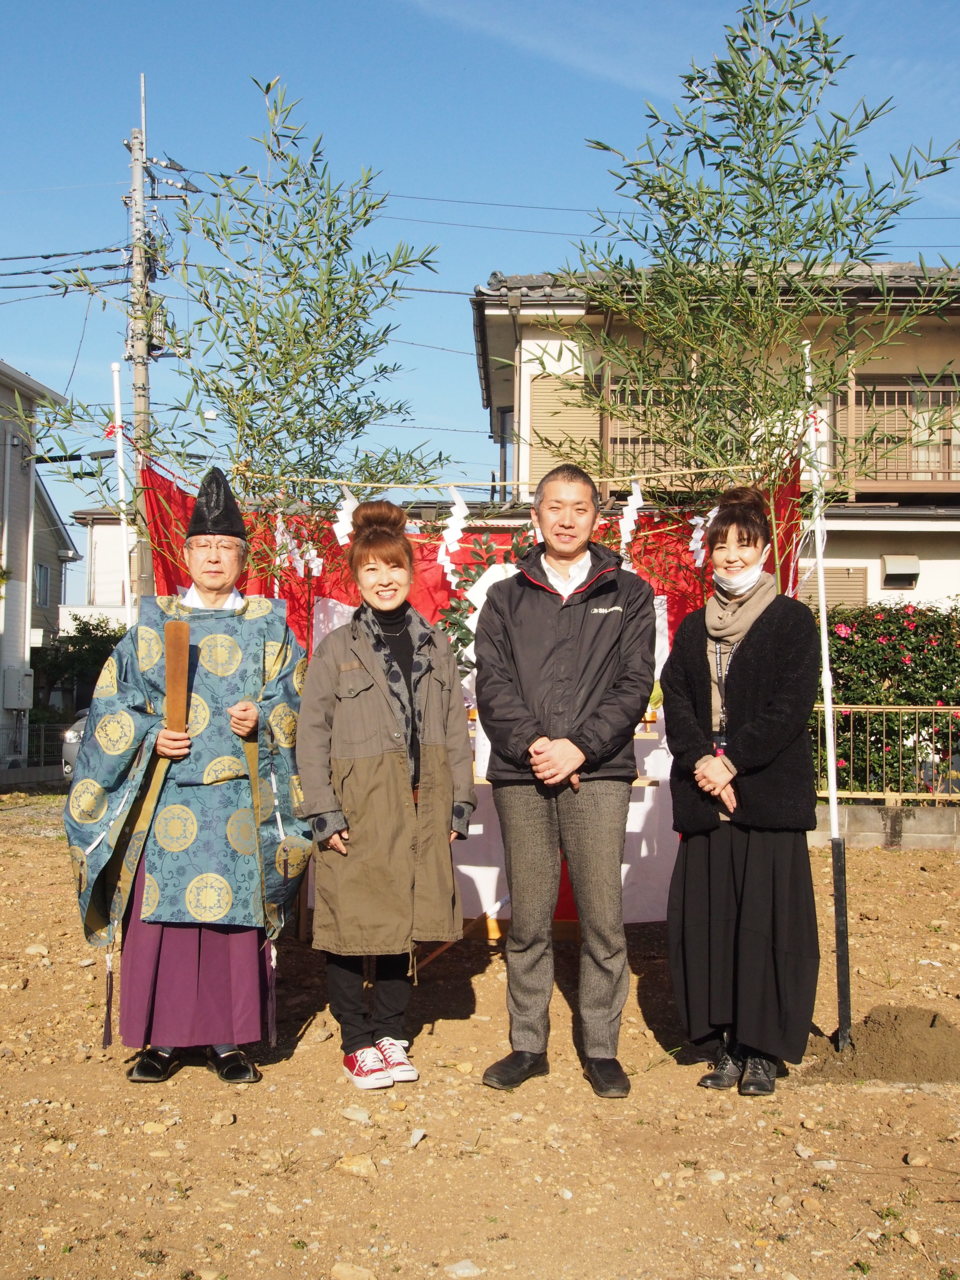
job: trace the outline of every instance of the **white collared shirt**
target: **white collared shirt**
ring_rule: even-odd
[[[243,606],[244,597],[233,587],[231,594],[224,603],[218,606],[209,606],[203,602],[195,585],[191,585],[181,596],[182,603],[187,607],[193,609],[208,609],[213,608],[236,611]]]
[[[590,571],[591,558],[589,548],[579,559],[569,564],[567,576],[563,576],[549,564],[545,554],[542,560],[542,565],[546,578],[551,585],[565,600],[586,581]]]

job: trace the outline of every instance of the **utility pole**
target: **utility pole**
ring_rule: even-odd
[[[165,313],[151,294],[150,285],[159,270],[155,239],[147,227],[147,199],[153,212],[157,200],[186,200],[190,194],[200,194],[199,189],[187,179],[184,167],[169,157],[162,160],[147,155],[145,81],[140,75],[141,123],[124,142],[130,154],[131,190],[123,199],[130,211],[131,270],[128,331],[125,358],[132,364],[133,428],[137,483],[136,514],[137,537],[134,575],[137,601],[155,592],[151,543],[146,528],[146,515],[142,492],[142,470],[151,435],[150,381],[149,376],[150,361],[165,354],[166,337]],[[156,169],[174,172],[175,178],[157,177]],[[171,187],[173,192],[161,194],[158,190],[159,185]],[[144,191],[149,181],[149,195]]]
[[[136,591],[138,601],[154,593],[155,587],[150,542],[144,537],[145,513],[144,504],[139,492],[143,454],[150,433],[149,332],[151,301],[148,278],[144,184],[146,162],[145,115],[143,80],[141,76],[141,128],[132,130],[130,139],[125,142],[131,157],[131,190],[126,200],[129,205],[132,249],[129,327],[126,357],[132,365],[133,411],[133,434],[136,457],[138,492],[137,504]]]

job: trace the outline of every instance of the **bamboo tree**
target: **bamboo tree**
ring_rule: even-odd
[[[194,477],[206,470],[212,454],[229,469],[238,494],[262,511],[325,507],[341,497],[337,480],[350,481],[359,497],[367,486],[434,482],[448,461],[443,453],[376,444],[370,431],[410,417],[410,405],[392,392],[390,383],[401,367],[386,355],[405,285],[416,273],[432,269],[435,248],[400,243],[386,250],[375,247],[376,224],[387,198],[373,189],[379,175],[366,169],[351,183],[336,180],[325,158],[322,139],[309,140],[295,118],[298,105],[277,80],[255,85],[263,96],[266,118],[260,166],[231,173],[208,173],[196,178],[202,193],[178,215],[184,243],[177,262],[161,236],[150,242],[150,268],[157,321],[166,314],[161,279],[175,269],[190,309],[170,303],[187,321],[167,317],[164,345],[177,356],[182,391],[139,438],[145,452],[181,475]],[[31,424],[49,453],[69,454],[101,437],[108,414],[75,401],[62,408],[46,407],[45,425]],[[65,464],[65,474],[108,502],[111,462]],[[96,284],[75,274],[62,287],[98,292]],[[105,306],[117,304],[101,292]]]
[[[956,141],[941,150],[913,148],[882,180],[857,162],[864,136],[893,109],[889,98],[873,107],[861,101],[845,116],[827,107],[828,97],[850,60],[804,0],[750,0],[726,30],[725,49],[709,66],[694,65],[681,79],[680,101],[666,114],[647,104],[647,134],[632,156],[598,140],[589,144],[614,158],[617,191],[633,205],[625,216],[596,215],[607,241],[579,245],[579,261],[557,280],[583,297],[587,317],[572,327],[558,323],[556,331],[577,348],[582,374],[565,377],[567,395],[629,430],[642,444],[613,457],[601,445],[553,435],[542,439],[557,456],[576,459],[600,476],[642,474],[647,495],[710,494],[725,485],[724,468],[741,482],[772,483],[803,450],[808,408],[846,391],[851,370],[916,330],[921,318],[938,315],[958,298],[958,275],[947,265],[920,268],[914,296],[900,296],[879,261],[885,242],[923,183],[952,167],[960,149]],[[897,447],[907,423],[859,445],[866,451]],[[834,465],[836,479],[863,459],[846,458],[839,440]]]
[[[241,492],[268,507],[279,501],[277,477],[282,477],[283,502],[299,495],[312,503],[324,493],[287,477],[351,477],[361,489],[364,482],[434,480],[446,459],[416,450],[367,450],[365,436],[371,428],[409,417],[409,404],[390,394],[389,382],[401,367],[383,355],[396,325],[389,317],[411,275],[432,267],[434,248],[416,249],[403,241],[387,251],[363,247],[386,199],[372,190],[377,175],[367,169],[349,185],[335,180],[324,157],[322,139],[308,141],[282,86],[275,80],[261,86],[268,124],[262,138],[264,172],[207,176],[214,192],[183,212],[180,223],[187,237],[180,281],[201,315],[176,340],[185,353],[188,390],[178,407],[187,418],[213,409],[232,434],[228,442]]]

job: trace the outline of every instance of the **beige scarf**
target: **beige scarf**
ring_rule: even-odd
[[[708,666],[711,674],[712,725],[715,732],[719,729],[721,704],[717,678],[715,644],[720,643],[721,666],[725,678],[733,648],[744,638],[751,626],[777,595],[776,582],[772,575],[764,572],[755,587],[742,596],[731,596],[718,587],[705,606],[705,623],[708,636],[707,647]]]

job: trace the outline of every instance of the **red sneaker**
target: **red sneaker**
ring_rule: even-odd
[[[391,1087],[394,1082],[394,1077],[388,1069],[378,1049],[371,1046],[365,1046],[353,1053],[344,1055],[343,1060],[343,1069],[348,1078],[360,1089],[377,1089]]]
[[[390,1037],[384,1037],[376,1041],[376,1047],[379,1051],[385,1066],[393,1081],[397,1083],[415,1081],[420,1077],[417,1069],[411,1062],[406,1052],[407,1043],[399,1041]]]

